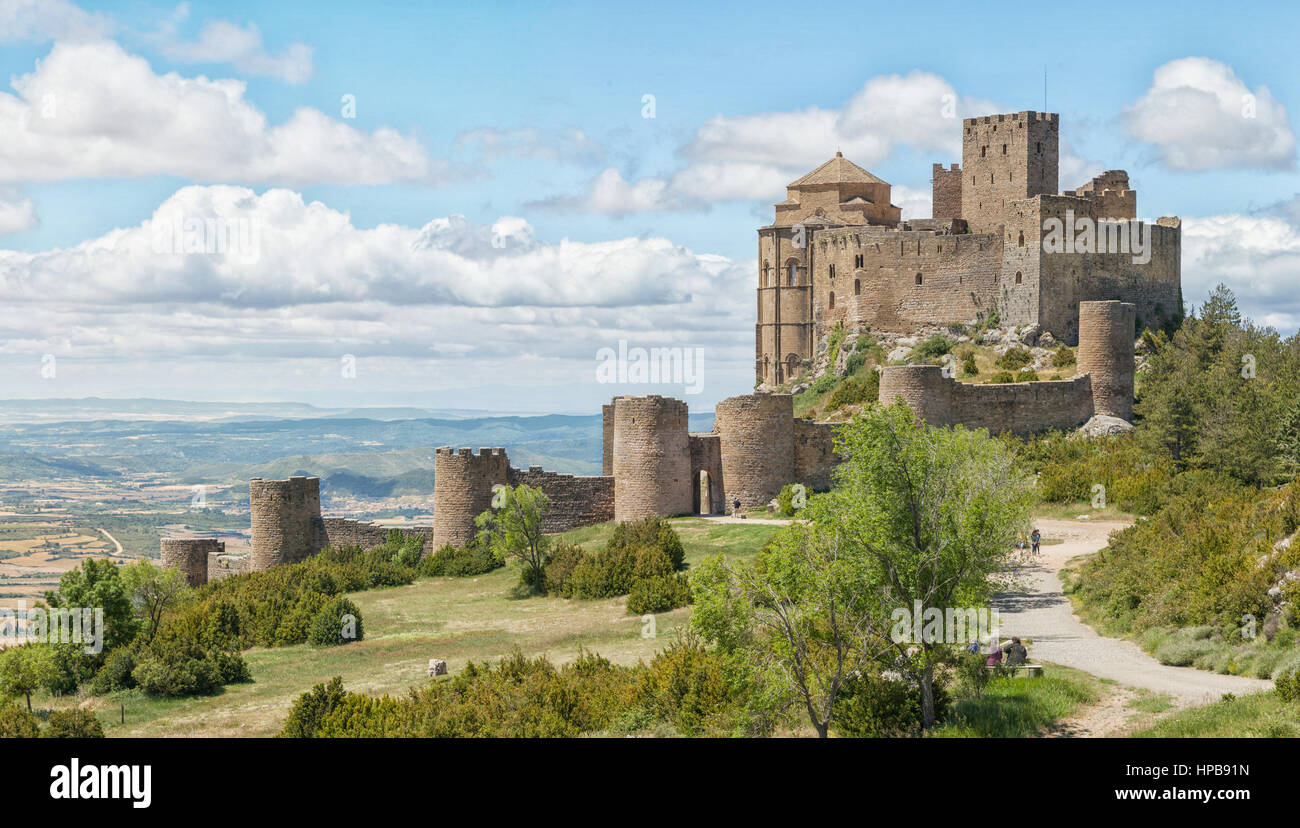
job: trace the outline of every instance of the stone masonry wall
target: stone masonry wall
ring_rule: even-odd
[[[991,234],[955,234],[925,230],[890,230],[879,228],[842,228],[817,231],[813,247],[813,304],[818,323],[816,335],[822,338],[837,321],[850,325],[865,324],[882,331],[909,332],[922,325],[949,322],[969,322],[990,313],[997,308],[999,275],[1002,267],[1001,237]]]
[[[161,541],[161,562],[163,567],[177,569],[191,587],[197,587],[206,584],[208,580],[208,565],[209,557],[224,554],[224,543],[213,538],[179,538],[163,537]]]
[[[725,503],[729,510],[738,498],[743,508],[765,506],[785,484],[795,482],[795,450],[793,410],[793,399],[790,395],[754,394],[729,398],[717,403],[715,419],[715,432],[721,437],[721,465]]]
[[[932,218],[962,218],[962,174],[959,164],[952,164],[949,169],[944,169],[942,164],[934,163],[932,169]]]
[[[652,516],[668,516],[692,513],[693,504],[688,433],[688,406],[682,401],[657,395],[616,397],[614,403],[613,471],[614,475],[615,521],[636,520]]]
[[[1005,212],[1010,202],[1040,194],[1054,194],[1058,191],[1059,121],[1056,113],[1025,112],[968,118],[963,121],[962,192],[962,215],[975,233],[994,232],[1005,223]]]
[[[544,523],[544,531],[550,533],[566,531],[573,528],[614,520],[614,480],[612,476],[575,476],[546,471],[539,466],[532,466],[527,470],[509,469],[510,486],[526,485],[541,489],[549,498],[550,510]]]
[[[480,448],[476,455],[471,448],[440,447],[435,450],[434,493],[433,548],[440,548],[444,545],[463,546],[475,535],[474,519],[492,506],[492,486],[509,484],[509,461],[504,448]]]
[[[825,491],[831,488],[833,481],[832,471],[840,460],[834,451],[834,437],[836,425],[829,423],[818,423],[803,419],[794,419],[794,432],[795,462],[793,480],[802,483],[812,491]]]
[[[314,477],[293,477],[286,480],[264,480],[258,477],[250,480],[251,553],[249,567],[251,571],[261,571],[281,564],[299,562],[316,553],[323,545],[321,534],[319,479]]]
[[[691,479],[692,483],[693,511],[698,514],[721,514],[727,511],[724,497],[721,452],[721,440],[718,434],[689,434]],[[701,474],[707,474],[707,494],[705,494]]]
[[[879,401],[883,405],[890,405],[898,395],[920,418],[935,426],[963,425],[970,428],[985,428],[994,433],[1006,431],[1018,434],[1027,434],[1052,428],[1069,429],[1082,424],[1093,414],[1091,378],[1084,374],[1069,380],[1006,384],[966,384],[944,376],[940,366],[921,365],[917,366],[886,366],[882,372]]]
[[[1077,359],[1079,371],[1089,373],[1092,379],[1091,391],[1094,412],[1132,420],[1135,375],[1134,352],[1136,307],[1132,304],[1115,301],[1082,302],[1079,307],[1080,336]]]

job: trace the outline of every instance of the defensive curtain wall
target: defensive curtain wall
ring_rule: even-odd
[[[931,365],[888,366],[882,369],[878,401],[887,405],[899,397],[922,419],[936,427],[960,424],[968,427],[1025,434],[1052,428],[1075,428],[1097,414],[1131,419],[1134,387],[1134,347],[1136,306],[1114,300],[1079,303],[1078,375],[1069,380],[1004,384],[967,384],[944,375],[942,367]]]
[[[434,518],[432,527],[403,527],[403,535],[423,537],[425,554],[448,544],[462,546],[475,535],[474,519],[493,505],[494,487],[527,485],[541,489],[551,502],[544,530],[552,533],[601,522],[698,513],[723,513],[736,499],[746,508],[765,505],[788,483],[802,483],[812,491],[828,489],[835,461],[832,426],[794,418],[792,396],[756,394],[726,399],[718,405],[714,431],[703,434],[688,433],[688,406],[680,400],[656,395],[618,397],[602,409],[602,476],[563,475],[536,467],[513,469],[504,448],[437,448],[434,457]],[[295,477],[284,480],[250,480],[251,554],[244,560],[230,558],[216,539],[163,539],[163,563],[178,568],[194,586],[239,572],[262,570],[306,559],[328,546],[356,545],[368,549],[386,542],[390,529],[371,523],[321,516],[319,478]]]

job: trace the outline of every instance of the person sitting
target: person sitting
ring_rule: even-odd
[[[1007,656],[1006,662],[1008,666],[1014,666],[1026,664],[1027,659],[1027,651],[1021,642],[1020,637],[1013,637],[1011,641],[1001,649]]]
[[[991,667],[995,667],[999,666],[1002,660],[1003,652],[997,646],[996,641],[990,639],[990,648],[986,660],[986,666]]]

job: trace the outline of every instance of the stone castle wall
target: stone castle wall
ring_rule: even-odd
[[[803,419],[794,419],[794,444],[795,458],[793,482],[800,482],[812,491],[827,491],[833,486],[833,471],[839,460],[834,450],[834,436],[836,425],[829,423],[818,423]]]
[[[1079,307],[1080,341],[1077,357],[1078,370],[1091,376],[1091,391],[1093,407],[1096,413],[1119,417],[1126,420],[1132,420],[1134,396],[1134,352],[1136,308],[1133,304],[1114,301],[1082,302]]]
[[[546,471],[539,466],[530,466],[528,470],[509,469],[509,482],[511,486],[527,485],[542,490],[549,500],[550,510],[543,525],[544,531],[551,533],[562,532],[572,528],[613,520],[615,495],[613,476],[575,476]]]
[[[206,584],[209,578],[209,560],[223,554],[225,549],[224,543],[214,538],[179,538],[165,537],[161,539],[161,563],[164,568],[176,568],[190,586],[197,587]]]
[[[1081,329],[1078,353],[1078,375],[1070,380],[1004,384],[967,384],[943,375],[940,365],[887,366],[882,370],[878,402],[887,406],[900,397],[921,419],[934,426],[957,425],[1023,434],[1050,429],[1072,429],[1099,413],[1131,419],[1134,387],[1134,305],[1115,301],[1081,302],[1079,309]]]
[[[1005,222],[1005,212],[1011,201],[1057,192],[1059,155],[1059,121],[1056,113],[1024,112],[968,118],[963,121],[962,180],[962,209],[973,233],[995,232]]]
[[[946,170],[942,164],[934,163],[932,169],[932,218],[962,218],[962,173],[959,164],[953,164]]]
[[[715,433],[708,434],[689,434],[688,439],[690,450],[690,463],[692,487],[693,511],[698,514],[721,514],[727,511],[723,486],[721,437]]]
[[[838,321],[850,326],[867,325],[879,331],[910,332],[925,324],[968,322],[988,315],[996,308],[1002,251],[998,235],[878,228],[843,228],[817,231],[813,247],[813,303],[818,325],[814,333],[822,338]]]
[[[789,395],[753,394],[729,398],[718,403],[716,408],[715,431],[721,437],[721,468],[725,501],[729,509],[738,498],[743,508],[762,507],[777,495],[785,484],[794,482],[795,456],[793,401]]]
[[[636,520],[651,516],[689,514],[693,506],[688,431],[688,407],[683,401],[654,395],[644,397],[625,396],[614,399],[613,456],[615,520],[622,521]]]
[[[509,460],[503,448],[480,448],[477,455],[469,448],[440,447],[435,450],[433,544],[436,549],[444,545],[463,546],[475,535],[474,518],[491,507],[493,485],[509,485]]]
[[[267,480],[256,478],[250,480],[251,542],[250,571],[260,571],[282,564],[299,562],[316,553],[323,545],[320,508],[319,477],[293,477],[286,480]]]

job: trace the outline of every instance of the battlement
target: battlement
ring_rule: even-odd
[[[976,126],[980,124],[989,124],[1020,121],[1029,122],[1033,121],[1055,123],[1059,122],[1059,114],[1028,110],[1019,112],[972,117],[963,119],[963,126]]]

